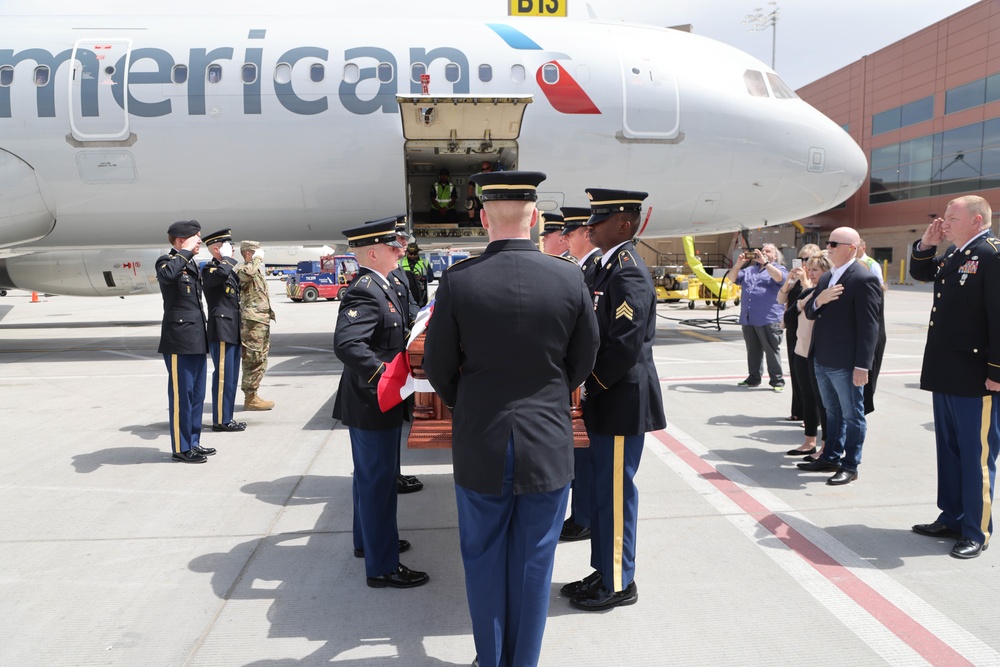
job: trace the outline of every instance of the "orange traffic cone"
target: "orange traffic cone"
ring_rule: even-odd
[[[31,297],[31,303],[39,303],[40,301],[38,295],[38,293],[33,291]]]

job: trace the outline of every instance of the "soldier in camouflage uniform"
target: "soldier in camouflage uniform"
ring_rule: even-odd
[[[263,265],[263,254],[257,241],[242,241],[240,251],[244,261],[236,270],[240,282],[241,332],[243,374],[242,389],[245,395],[244,410],[270,410],[275,402],[262,399],[256,394],[267,367],[267,358],[269,347],[269,321],[277,319],[270,305]]]

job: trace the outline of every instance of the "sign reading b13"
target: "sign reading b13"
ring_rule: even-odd
[[[567,17],[567,0],[509,0],[509,16],[542,16]]]

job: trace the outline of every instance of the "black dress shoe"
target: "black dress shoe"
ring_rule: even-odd
[[[207,462],[207,457],[192,450],[189,451],[172,454],[172,459],[187,463],[203,463]]]
[[[582,540],[590,538],[591,534],[591,529],[575,523],[571,519],[567,519],[564,523],[560,533],[559,540],[569,542]]]
[[[786,452],[786,455],[793,456],[807,456],[816,453],[816,448],[815,446],[810,449],[806,450],[797,449],[793,449]]]
[[[402,494],[411,493],[419,491],[424,487],[423,483],[413,476],[398,475],[396,481],[397,493]]]
[[[411,570],[400,563],[395,570],[384,575],[376,577],[367,577],[367,586],[374,588],[383,588],[387,587],[396,588],[410,588],[420,586],[429,582],[429,576],[424,572]]]
[[[624,590],[616,593],[609,590],[603,584],[590,592],[573,597],[570,602],[573,607],[588,611],[598,611],[612,608],[618,606],[625,606],[637,603],[638,596],[636,583],[632,581]]]
[[[796,464],[798,469],[811,472],[836,472],[840,470],[840,466],[821,460],[817,460],[812,462],[805,462]]]
[[[844,485],[849,483],[858,479],[858,471],[850,471],[841,469],[827,481],[827,485]]]
[[[212,424],[212,430],[218,432],[240,432],[245,430],[248,425],[244,422],[238,422],[234,420],[230,420],[230,422],[223,424]]]
[[[398,542],[398,550],[400,554],[410,549],[411,545],[407,540],[400,539]],[[364,558],[364,549],[354,549],[354,557],[359,558]]]
[[[948,527],[949,526],[937,521],[927,524],[917,524],[912,526],[912,530],[917,533],[922,535],[934,537],[958,539],[961,538],[961,533]]]
[[[601,575],[599,571],[595,571],[584,579],[566,584],[560,589],[562,594],[566,596],[572,597],[589,592],[601,584]]]
[[[956,543],[950,553],[951,557],[962,559],[969,559],[977,557],[988,548],[988,544],[982,544],[966,537],[962,537]]]
[[[192,446],[191,451],[204,456],[210,456],[216,454],[216,448],[209,448],[198,446]]]

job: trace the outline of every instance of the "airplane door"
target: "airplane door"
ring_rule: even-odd
[[[516,141],[519,136],[524,110],[533,99],[532,95],[514,95],[502,97],[483,97],[468,95],[397,95],[406,141],[426,141],[445,142],[445,147],[452,152],[468,149],[473,150],[486,150],[493,141]]]
[[[130,130],[129,125],[127,88],[132,40],[119,38],[103,39],[88,38],[79,40],[75,43],[70,61],[72,65],[69,81],[70,126],[73,137],[79,141],[119,141],[128,138]]]
[[[626,46],[621,53],[623,92],[623,133],[626,138],[635,139],[672,140],[679,135],[679,104],[678,87],[674,73],[665,66],[663,57],[655,58],[639,48]]]

